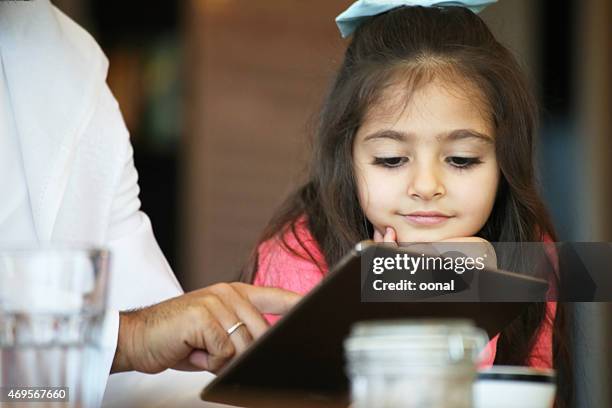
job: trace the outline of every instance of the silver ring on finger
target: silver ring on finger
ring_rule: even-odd
[[[245,326],[245,323],[241,321],[238,321],[233,325],[226,331],[228,335],[229,336],[237,330],[242,326]]]

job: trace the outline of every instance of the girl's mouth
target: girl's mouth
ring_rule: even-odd
[[[452,216],[443,213],[437,212],[432,212],[418,211],[403,215],[405,220],[414,225],[421,226],[432,226],[441,224],[449,220]]]

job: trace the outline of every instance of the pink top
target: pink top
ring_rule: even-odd
[[[289,230],[284,235],[285,242],[296,254],[290,252],[282,243],[280,237],[276,236],[262,243],[258,248],[258,263],[253,285],[280,288],[303,294],[307,293],[320,282],[328,271],[328,267],[316,241],[309,231],[305,217],[301,217],[295,224],[295,234]],[[556,302],[547,302],[547,310],[544,323],[540,327],[535,344],[528,359],[528,365],[537,368],[552,368],[552,326],[556,310]],[[480,368],[490,367],[495,359],[496,347],[499,333],[488,344],[482,355]],[[271,323],[275,323],[280,317],[272,315],[265,315],[266,319]]]

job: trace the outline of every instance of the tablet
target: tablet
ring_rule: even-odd
[[[407,249],[377,245],[368,241],[359,244],[336,265],[318,285],[289,312],[244,352],[224,368],[214,380],[208,384],[201,394],[202,400],[241,406],[259,406],[263,407],[282,406],[349,406],[349,384],[345,371],[343,341],[348,335],[352,324],[359,321],[383,319],[446,318],[467,318],[486,331],[490,338],[498,333],[524,310],[529,302],[467,302],[462,299],[457,302],[447,295],[442,302],[433,301],[435,296],[417,301],[389,302],[362,302],[362,288],[367,282],[362,277],[362,262],[378,253],[419,255]],[[519,275],[514,273],[489,268],[479,272],[480,292],[487,286],[504,288],[508,286],[526,291],[543,300],[548,286],[545,281]],[[462,296],[461,289],[455,295]]]

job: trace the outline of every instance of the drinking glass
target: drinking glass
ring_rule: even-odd
[[[46,406],[66,408],[99,406],[102,397],[99,385],[106,373],[99,372],[101,349],[99,345],[107,296],[109,253],[101,249],[81,247],[54,247],[0,251],[0,406],[19,407],[37,407]]]

